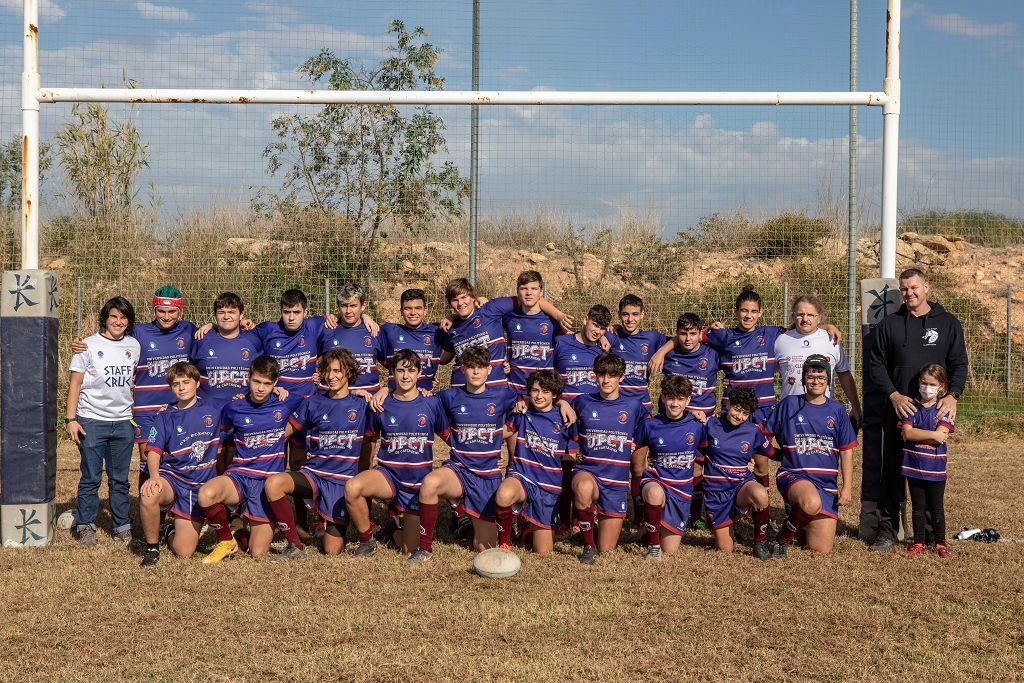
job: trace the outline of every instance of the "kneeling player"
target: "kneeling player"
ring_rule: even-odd
[[[782,529],[778,532],[773,553],[775,557],[786,558],[788,546],[800,530],[806,528],[807,548],[820,552],[830,552],[833,547],[839,506],[850,502],[853,470],[852,451],[858,442],[843,404],[827,397],[831,371],[828,359],[820,354],[812,354],[805,361],[801,372],[806,394],[786,396],[764,424],[766,432],[773,434],[782,450],[782,464],[776,475],[780,494],[791,504],[791,511]],[[837,475],[842,469],[842,489],[838,489]]]
[[[293,506],[286,496],[291,494],[295,500],[312,499],[317,511],[326,524],[322,547],[327,555],[337,555],[344,550],[348,519],[345,503],[345,486],[358,472],[360,452],[369,421],[369,410],[365,398],[350,393],[350,383],[359,377],[360,367],[353,355],[346,349],[330,349],[318,358],[317,370],[321,382],[329,388],[326,394],[317,392],[303,401],[291,416],[286,431],[286,439],[298,432],[304,433],[308,456],[300,471],[276,473],[266,480],[265,495],[276,522],[288,541],[286,550],[274,559],[283,560],[301,559],[304,555],[304,547],[297,533]]]
[[[752,511],[755,530],[753,554],[761,560],[770,559],[771,555],[765,543],[769,514],[769,491],[763,484],[768,475],[768,458],[774,454],[770,441],[758,426],[748,420],[758,409],[758,397],[750,388],[734,388],[729,392],[727,407],[723,415],[709,418],[707,424],[707,439],[700,447],[704,455],[703,470],[704,505],[714,532],[717,551],[732,552],[734,545],[733,524],[736,519]],[[752,457],[754,462],[754,472],[749,469]]]
[[[228,434],[225,446],[229,463],[225,474],[211,479],[199,490],[199,502],[209,523],[217,532],[219,541],[203,563],[216,563],[237,552],[237,544],[231,533],[225,505],[242,505],[244,518],[250,523],[249,547],[253,557],[260,557],[268,553],[273,536],[272,515],[264,493],[264,484],[270,475],[284,471],[285,430],[289,417],[301,399],[290,396],[284,402],[273,393],[281,368],[274,358],[264,355],[254,360],[249,373],[249,390],[245,397],[233,400],[223,408],[221,429]]]
[[[595,564],[598,553],[613,550],[617,544],[627,507],[631,459],[640,424],[650,416],[639,399],[621,396],[619,388],[626,368],[623,358],[609,352],[598,356],[593,365],[599,391],[594,394],[584,394],[573,401],[572,406],[577,413],[581,460],[573,472],[572,485],[575,511],[584,540],[584,549],[579,560],[586,564]],[[599,536],[595,542],[595,517],[600,514]]]
[[[345,485],[345,499],[350,518],[358,533],[360,542],[353,555],[364,558],[374,553],[377,547],[369,507],[369,499],[387,500],[393,509],[402,514],[401,540],[398,544],[402,552],[409,553],[417,545],[419,525],[419,492],[424,478],[433,468],[433,438],[435,433],[443,439],[448,439],[449,428],[439,399],[435,396],[423,396],[417,386],[421,365],[420,357],[412,350],[402,349],[396,352],[392,362],[396,388],[383,402],[382,412],[372,415],[371,430],[380,441],[376,466],[357,475]]]
[[[670,376],[664,380],[661,390],[663,411],[653,418],[641,421],[633,459],[642,463],[646,451],[648,463],[641,481],[641,492],[644,503],[643,511],[647,545],[646,559],[660,560],[663,546],[666,554],[672,555],[677,551],[689,517],[698,447],[704,442],[706,435],[705,425],[687,409],[692,393],[692,385],[686,377]]]
[[[140,565],[144,567],[155,565],[159,558],[159,535],[161,510],[169,508],[174,518],[173,533],[167,543],[177,557],[191,557],[197,546],[204,517],[199,504],[199,488],[215,474],[220,440],[221,411],[219,406],[197,397],[200,373],[192,363],[176,362],[167,370],[167,382],[177,401],[155,416],[149,432],[146,447],[148,470],[152,475],[140,486],[140,515],[147,546]]]
[[[558,502],[562,487],[562,463],[564,458],[572,458],[578,449],[575,427],[566,425],[556,404],[561,395],[563,384],[559,374],[549,368],[529,374],[526,381],[528,408],[526,412],[512,416],[505,428],[505,434],[516,438],[511,465],[506,478],[498,488],[495,501],[499,545],[503,548],[510,548],[513,523],[517,512],[532,526],[532,545],[534,552],[542,555],[550,552],[553,546],[553,530],[558,510]]]
[[[464,387],[443,390],[439,395],[450,429],[450,458],[443,465],[426,475],[419,493],[420,527],[419,546],[406,561],[407,565],[421,564],[431,558],[433,537],[438,515],[439,498],[446,498],[473,519],[474,545],[478,551],[495,546],[494,509],[494,496],[501,482],[500,459],[503,440],[503,427],[517,400],[516,392],[505,386],[487,386],[491,358],[488,350],[480,345],[462,351],[461,363],[466,382]]]

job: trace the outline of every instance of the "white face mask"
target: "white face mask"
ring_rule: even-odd
[[[929,401],[935,399],[938,395],[939,387],[932,385],[919,384],[919,392],[922,398]]]

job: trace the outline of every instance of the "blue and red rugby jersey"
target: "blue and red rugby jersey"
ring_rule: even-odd
[[[510,368],[508,383],[519,395],[525,396],[527,379],[530,374],[542,369],[554,369],[554,345],[556,337],[561,335],[561,326],[546,313],[526,314],[518,307],[503,316],[503,322],[507,338],[507,349]]]
[[[818,487],[831,494],[838,494],[838,477],[841,451],[855,447],[858,441],[844,406],[834,399],[827,399],[823,405],[810,404],[802,394],[783,398],[763,425],[766,432],[773,435],[781,448],[781,466],[778,471],[777,477],[787,473],[808,479]]]
[[[945,481],[947,477],[946,469],[947,461],[947,444],[935,444],[918,441],[904,441],[902,464],[902,474],[907,477],[929,481]],[[928,408],[916,403],[917,412],[912,416],[900,419],[899,426],[907,425],[922,430],[935,431],[940,426],[944,426],[952,433],[954,429],[954,422],[950,419],[938,417],[938,402]]]
[[[641,330],[631,336],[622,332],[611,330],[605,334],[611,345],[611,351],[622,358],[626,363],[626,372],[619,390],[629,396],[639,398],[646,408],[651,409],[652,403],[649,391],[648,360],[667,342],[667,337],[661,333],[654,330]]]
[[[372,393],[380,390],[380,380],[377,363],[386,359],[381,338],[373,336],[362,321],[352,327],[347,327],[340,323],[334,330],[322,328],[318,349],[319,355],[331,349],[341,348],[348,350],[359,364],[360,372],[359,376],[349,383],[350,390],[364,390]]]
[[[700,449],[703,456],[703,490],[708,491],[727,491],[754,477],[748,466],[755,454],[770,457],[774,456],[774,449],[769,439],[758,425],[747,421],[738,426],[733,426],[724,415],[709,417],[706,426],[706,439],[701,445]]]
[[[160,456],[160,474],[174,479],[189,487],[198,487],[216,475],[217,456],[221,441],[221,405],[200,398],[189,408],[180,411],[174,403],[155,416],[148,434],[146,450]]]
[[[637,448],[646,446],[649,450],[648,465],[644,473],[644,478],[655,479],[673,493],[687,500],[691,498],[693,485],[694,463],[698,458],[698,448],[706,437],[706,427],[687,411],[681,419],[671,420],[663,413],[646,420],[641,420],[635,444]]]
[[[567,455],[578,453],[579,447],[575,424],[569,427],[564,426],[559,408],[555,406],[544,412],[535,411],[532,407],[522,414],[513,414],[506,423],[508,429],[516,433],[516,445],[508,473],[516,475],[555,495],[561,494],[563,474],[562,462]]]
[[[422,323],[418,328],[411,328],[403,324],[387,323],[382,325],[378,337],[381,341],[383,360],[388,369],[388,389],[394,392],[395,384],[391,364],[396,352],[402,349],[409,349],[418,355],[421,361],[421,373],[417,383],[418,387],[431,391],[435,389],[437,368],[439,364],[441,351],[438,325],[434,323]]]
[[[507,387],[488,387],[479,394],[472,394],[464,388],[452,388],[440,392],[439,397],[450,427],[450,461],[481,477],[500,478],[501,472],[499,464],[503,442],[502,435],[506,420],[517,400],[517,395],[511,388]]]
[[[236,452],[227,469],[227,473],[263,478],[284,471],[285,426],[302,397],[291,393],[285,402],[272,393],[264,403],[255,405],[248,396],[230,401],[222,411],[221,429],[234,444]]]
[[[599,483],[610,486],[625,488],[629,487],[631,457],[643,422],[649,417],[649,413],[638,399],[620,395],[617,399],[606,400],[597,393],[580,395],[571,404],[577,415],[577,426],[581,456],[576,468],[594,475]]]
[[[434,434],[444,437],[449,435],[449,427],[443,408],[438,397],[418,395],[410,401],[397,400],[392,393],[384,400],[383,412],[371,414],[371,430],[380,437],[380,446],[377,453],[377,467],[384,469],[406,488],[419,489],[423,479],[432,469]]]
[[[240,330],[234,338],[227,339],[215,330],[211,330],[203,339],[193,342],[191,359],[201,374],[199,392],[200,396],[215,402],[226,403],[239,393],[248,391],[248,377],[250,365],[254,359],[263,353],[263,346],[258,336],[252,331]]]
[[[370,424],[370,413],[367,402],[361,397],[350,395],[337,399],[333,399],[324,394],[318,392],[302,401],[290,415],[289,422],[296,431],[304,433],[308,455],[303,468],[318,476],[337,481],[347,481],[358,473],[360,450]]]
[[[748,332],[741,331],[736,328],[723,328],[715,330],[706,330],[702,335],[702,340],[719,353],[720,364],[725,376],[724,393],[734,387],[743,387],[752,389],[758,397],[758,409],[765,415],[776,403],[775,384],[776,362],[774,349],[776,339],[785,332],[785,328],[774,326],[759,326]]]
[[[715,411],[717,401],[716,392],[717,377],[720,367],[719,354],[707,344],[702,344],[692,352],[686,352],[676,349],[669,352],[664,359],[663,372],[664,376],[679,375],[690,380],[693,388],[688,410],[699,410],[709,415]]]
[[[305,318],[302,324],[295,332],[288,332],[280,321],[269,321],[261,323],[254,329],[263,345],[264,353],[274,358],[281,364],[281,374],[277,384],[282,386],[292,395],[303,397],[311,395],[316,388],[312,379],[316,367],[319,342],[324,325],[324,316]]]
[[[135,370],[133,418],[138,426],[136,440],[141,443],[146,440],[152,417],[165,406],[176,400],[167,382],[166,372],[174,363],[189,360],[192,351],[196,326],[188,321],[179,321],[167,330],[162,330],[154,322],[142,323],[133,326],[132,335],[140,344],[140,358]]]
[[[515,298],[503,297],[488,301],[465,319],[456,318],[451,327],[442,337],[442,348],[454,354],[456,358],[451,380],[451,387],[464,386],[465,380],[460,361],[462,351],[472,346],[483,346],[489,350],[491,358],[490,372],[487,382],[488,386],[500,386],[507,383],[504,367],[506,360],[506,344],[502,318],[517,307],[518,303]]]
[[[576,334],[569,334],[556,337],[554,347],[554,369],[561,375],[564,385],[562,398],[568,402],[580,396],[598,391],[596,376],[593,370],[593,364],[597,357],[602,354],[603,350],[599,344],[587,345],[579,341]]]

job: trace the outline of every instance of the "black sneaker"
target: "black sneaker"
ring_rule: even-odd
[[[156,565],[160,557],[160,553],[159,549],[154,549],[148,548],[144,551],[140,566],[143,567],[152,567]]]
[[[374,554],[378,548],[378,542],[372,538],[366,541],[360,541],[353,552],[353,557],[362,558],[368,557]]]
[[[416,566],[427,562],[432,559],[432,553],[422,548],[416,548],[404,562],[405,566]]]
[[[652,561],[660,561],[662,558],[662,550],[660,545],[654,545],[648,546],[644,555],[644,559]]]
[[[761,542],[757,542],[753,545],[752,554],[758,559],[764,561],[770,560],[772,556],[772,553],[769,549],[766,542],[762,541]]]
[[[893,547],[894,543],[893,539],[886,534],[880,534],[869,547],[869,550],[876,553],[886,553]]]
[[[775,542],[772,554],[772,557],[779,559],[786,559],[788,556],[788,548],[789,544],[779,542]]]
[[[96,547],[98,543],[95,530],[89,527],[83,527],[78,533],[78,541],[81,546],[86,547]]]
[[[297,546],[290,542],[286,546],[285,550],[273,558],[273,562],[286,562],[296,560],[305,559],[306,555],[303,549],[298,548]]]
[[[594,547],[585,546],[579,557],[580,562],[587,565],[592,565],[596,564],[598,556],[598,550]]]

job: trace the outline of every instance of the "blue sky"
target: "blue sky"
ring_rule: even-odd
[[[485,214],[544,209],[583,220],[612,221],[623,214],[651,214],[668,232],[684,228],[706,213],[743,209],[753,214],[845,202],[847,111],[842,108],[560,108],[512,107],[482,109],[481,192]],[[844,1],[560,2],[482,0],[481,86],[486,89],[743,90],[843,90],[848,88],[848,3]],[[124,72],[145,86],[303,88],[294,67],[323,46],[372,64],[384,53],[386,22],[395,17],[425,28],[444,53],[440,68],[450,90],[470,88],[471,2],[241,2],[44,0],[40,5],[43,85],[116,85]],[[1003,0],[980,3],[930,1],[904,4],[901,208],[984,208],[1024,216],[1024,123],[1024,2]],[[134,116],[151,148],[151,167],[145,178],[156,186],[164,212],[176,215],[222,202],[246,204],[254,186],[269,184],[259,152],[270,139],[268,121],[283,107],[150,107],[133,112],[115,107],[120,116]],[[20,0],[0,0],[0,131],[6,140],[19,131]],[[882,89],[885,1],[860,1],[860,90]],[[877,108],[860,109],[860,188],[866,221],[878,215],[881,113]],[[468,109],[439,108],[449,125],[449,155],[468,171]],[[43,105],[44,134],[52,135],[68,116],[69,105]],[[52,210],[60,181],[47,185]]]

